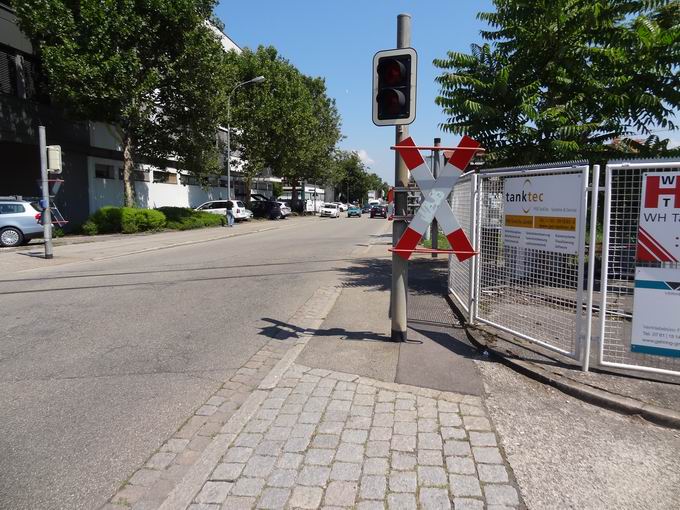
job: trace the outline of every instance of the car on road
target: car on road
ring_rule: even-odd
[[[362,211],[358,206],[354,205],[350,205],[348,208],[347,212],[347,216],[348,218],[353,217],[361,217],[362,213]]]
[[[19,199],[4,199],[0,198],[0,246],[5,247],[11,247],[26,244],[33,238],[42,237],[43,233],[43,227],[40,223],[41,212],[38,203]]]
[[[380,217],[385,218],[387,218],[387,206],[381,205],[374,205],[371,209],[370,214],[370,218]]]
[[[279,201],[277,202],[280,206],[282,219],[283,218],[284,219],[291,214],[292,211],[288,204],[284,201]]]
[[[338,218],[340,214],[340,210],[337,203],[324,203],[320,210],[320,217],[327,217]]]
[[[340,212],[344,212],[348,209],[348,205],[340,202],[335,202],[333,203],[337,205]]]
[[[363,214],[370,214],[370,213],[372,206],[373,205],[368,204],[366,205],[364,205],[361,210]]]
[[[227,200],[219,200],[217,201],[208,201],[195,208],[196,211],[201,211],[219,215],[226,216],[226,206]],[[240,200],[232,199],[233,207],[232,212],[236,221],[247,220],[248,218],[245,212],[246,210],[245,204]]]
[[[252,200],[250,205],[253,216],[257,218],[267,218],[273,220],[280,219],[283,217],[280,204],[276,201]]]

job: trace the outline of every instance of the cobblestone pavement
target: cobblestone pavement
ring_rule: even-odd
[[[195,493],[188,508],[194,510],[313,508],[402,509],[493,509],[522,507],[513,477],[499,448],[496,436],[481,398],[377,381],[353,375],[293,364],[279,380],[278,384],[264,395],[251,417],[238,425],[238,432],[228,424],[223,432],[233,432],[233,439],[208,477]],[[166,501],[164,508],[177,508]]]
[[[215,447],[215,439],[223,429],[229,426],[229,422],[239,411],[243,412],[247,401],[258,395],[257,388],[271,389],[275,387],[285,369],[289,366],[308,340],[310,334],[304,334],[305,330],[312,330],[320,326],[339,295],[339,289],[333,286],[319,288],[313,295],[288,321],[298,332],[279,328],[278,334],[271,334],[274,338],[254,355],[200,407],[195,412],[176,433],[163,444],[160,449],[149,458],[145,465],[130,477],[102,510],[130,508],[134,510],[158,509],[172,490],[179,485],[186,476],[199,467],[203,458],[210,455],[210,446]]]

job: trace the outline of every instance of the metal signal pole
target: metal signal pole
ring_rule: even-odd
[[[52,230],[52,222],[50,205],[49,182],[47,159],[46,134],[44,126],[39,126],[39,139],[40,161],[42,198],[44,209],[41,214],[41,220],[43,225],[45,254],[45,259],[53,259]]]
[[[438,236],[439,230],[438,223],[435,216],[431,224],[431,245],[432,249],[438,249]],[[433,176],[436,181],[439,176],[440,150],[436,149],[432,152],[433,156],[432,161],[432,166]],[[441,144],[441,138],[437,137],[438,138],[434,138],[434,146],[438,148]],[[433,258],[437,258],[437,253],[432,253],[431,256]]]
[[[392,277],[391,300],[391,340],[399,342],[407,341],[407,300],[408,278],[408,262],[399,256],[396,252],[392,252]],[[407,213],[407,191],[395,191],[394,198],[393,246],[395,246],[407,227],[406,217]],[[408,48],[411,44],[411,16],[407,14],[399,14],[397,18],[397,48]],[[395,151],[395,188],[404,188],[408,187],[409,177],[408,169],[397,151]],[[410,135],[408,125],[396,125],[395,129],[396,133],[396,146]]]

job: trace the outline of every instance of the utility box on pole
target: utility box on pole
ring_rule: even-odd
[[[61,147],[58,145],[51,145],[46,147],[47,149],[47,169],[49,173],[57,174],[61,174],[62,170],[62,160]]]

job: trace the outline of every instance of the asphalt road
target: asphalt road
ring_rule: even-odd
[[[0,306],[3,324],[0,337],[0,509],[93,509],[103,504],[129,475],[147,459],[219,385],[270,339],[262,333],[272,326],[266,319],[285,321],[320,287],[335,282],[352,254],[360,252],[386,224],[382,220],[340,218],[289,221],[276,230],[93,262],[84,262],[20,273],[0,281]]]

